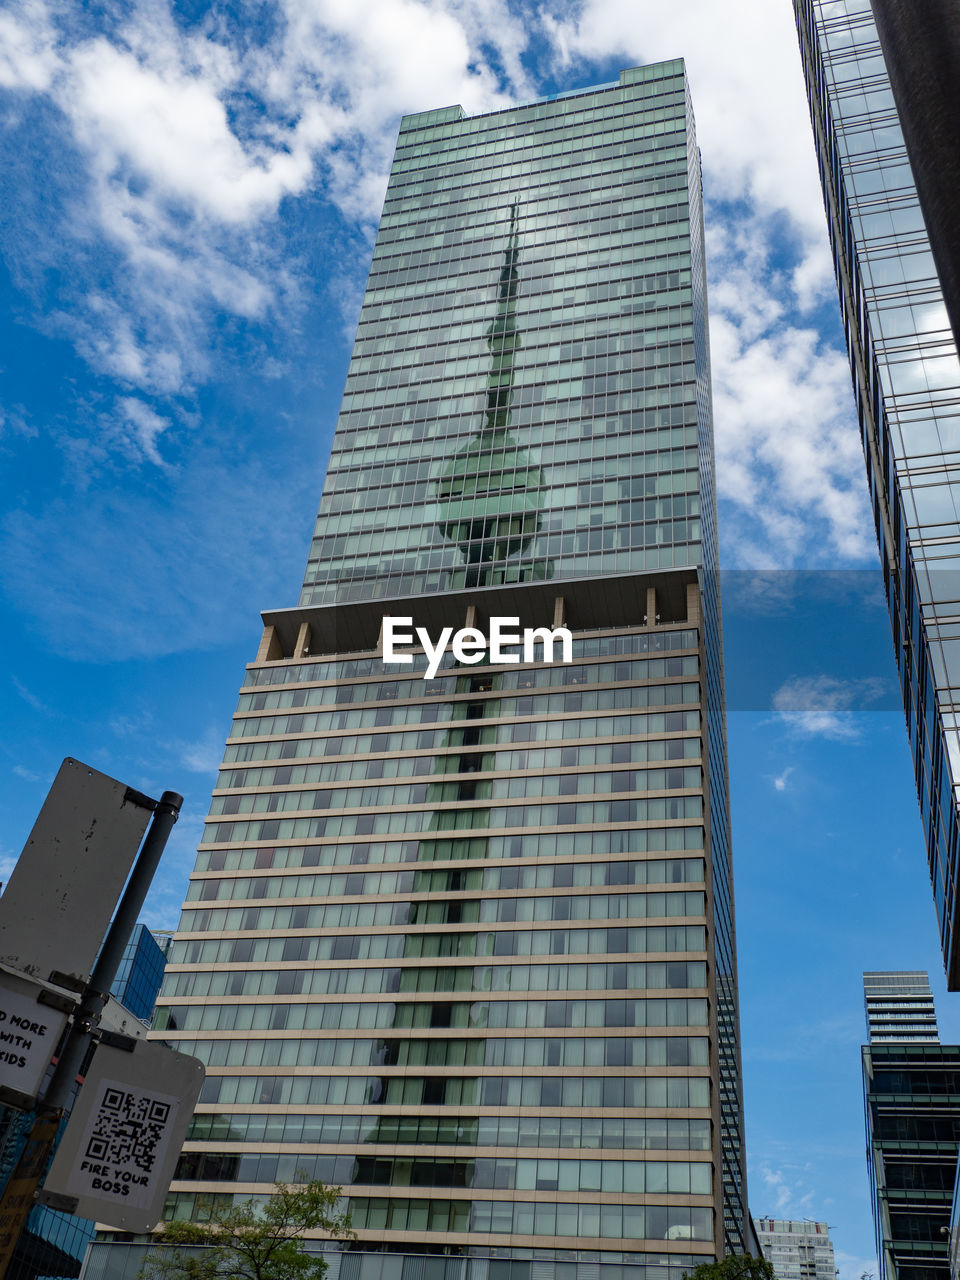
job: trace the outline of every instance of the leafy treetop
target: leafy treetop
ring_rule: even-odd
[[[173,1221],[165,1223],[155,1237],[155,1246],[148,1255],[137,1280],[321,1280],[329,1264],[321,1257],[307,1252],[303,1232],[322,1231],[335,1239],[355,1239],[348,1216],[338,1208],[341,1190],[316,1180],[297,1184],[279,1184],[264,1202],[253,1201],[212,1209],[208,1222]]]
[[[685,1275],[684,1280],[776,1280],[776,1274],[772,1265],[766,1258],[747,1255],[729,1255],[719,1262],[702,1263]]]

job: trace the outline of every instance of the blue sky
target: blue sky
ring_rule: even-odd
[[[78,6],[20,0],[0,13],[0,272],[0,453],[6,499],[0,521],[5,733],[0,743],[0,867],[10,869],[62,757],[70,753],[149,792],[182,790],[187,802],[147,912],[155,927],[174,926],[244,666],[257,650],[260,610],[296,600],[399,114],[457,102],[473,112],[614,78],[619,67],[680,55],[688,61],[704,163],[721,526],[730,704],[729,728],[752,1210],[830,1221],[845,1280],[875,1269],[864,1164],[859,1075],[862,968],[930,968],[945,1040],[960,1033],[954,998],[946,999],[902,713],[897,712],[889,629],[879,595],[875,547],[788,0],[680,0],[668,6],[651,0],[266,0],[240,8],[169,0]]]

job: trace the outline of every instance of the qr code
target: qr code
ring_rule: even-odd
[[[85,1154],[86,1158],[138,1169],[148,1174],[152,1171],[171,1113],[171,1104],[152,1095],[126,1091],[115,1087],[106,1087],[95,1118]]]

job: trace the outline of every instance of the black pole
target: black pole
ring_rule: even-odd
[[[4,1280],[35,1196],[36,1187],[46,1171],[55,1146],[58,1127],[114,979],[172,829],[178,819],[183,797],[173,792],[164,792],[154,809],[153,818],[105,938],[82,999],[76,1011],[48,1087],[38,1101],[35,1119],[24,1151],[0,1199],[0,1280]]]
[[[183,797],[176,792],[164,792],[156,807],[150,826],[108,931],[50,1082],[39,1104],[41,1110],[57,1110],[65,1107],[89,1044],[91,1031],[98,1021],[123,955],[150,887],[171,830],[178,819]]]

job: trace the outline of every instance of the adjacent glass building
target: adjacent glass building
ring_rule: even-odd
[[[137,923],[126,946],[111,990],[118,1000],[139,1019],[149,1021],[152,1016],[157,996],[164,975],[166,938],[157,939],[145,925]]]
[[[700,1261],[747,1247],[734,945],[699,157],[683,64],[673,62],[622,73],[618,83],[471,118],[456,106],[403,119],[301,600],[298,607],[266,613],[263,642],[245,681],[179,930],[172,944],[155,1034],[207,1063],[207,1081],[166,1209],[169,1217],[203,1216],[218,1198],[268,1195],[274,1182],[307,1174],[344,1187],[358,1241],[332,1256],[331,1280],[587,1280],[677,1280]],[[382,660],[383,617],[408,618],[431,635],[509,617],[521,628],[570,629],[572,662],[537,645],[532,660],[456,662],[448,651],[433,679],[420,649],[409,663]],[[142,1245],[96,1245],[88,1276],[135,1275]]]
[[[869,0],[794,0],[804,67],[879,544],[927,844],[929,865],[950,989],[960,989],[960,933],[957,928],[958,821],[957,790],[960,779],[960,369]]]
[[[902,1040],[898,1042],[888,1026],[879,1026],[868,1016],[869,1044],[862,1049],[868,1170],[881,1280],[946,1280],[949,1275],[949,1229],[960,1138],[960,1046],[941,1045],[936,1037],[918,1039],[909,1025],[904,1026]],[[865,974],[876,985],[876,979],[907,980],[916,987],[917,973]]]

